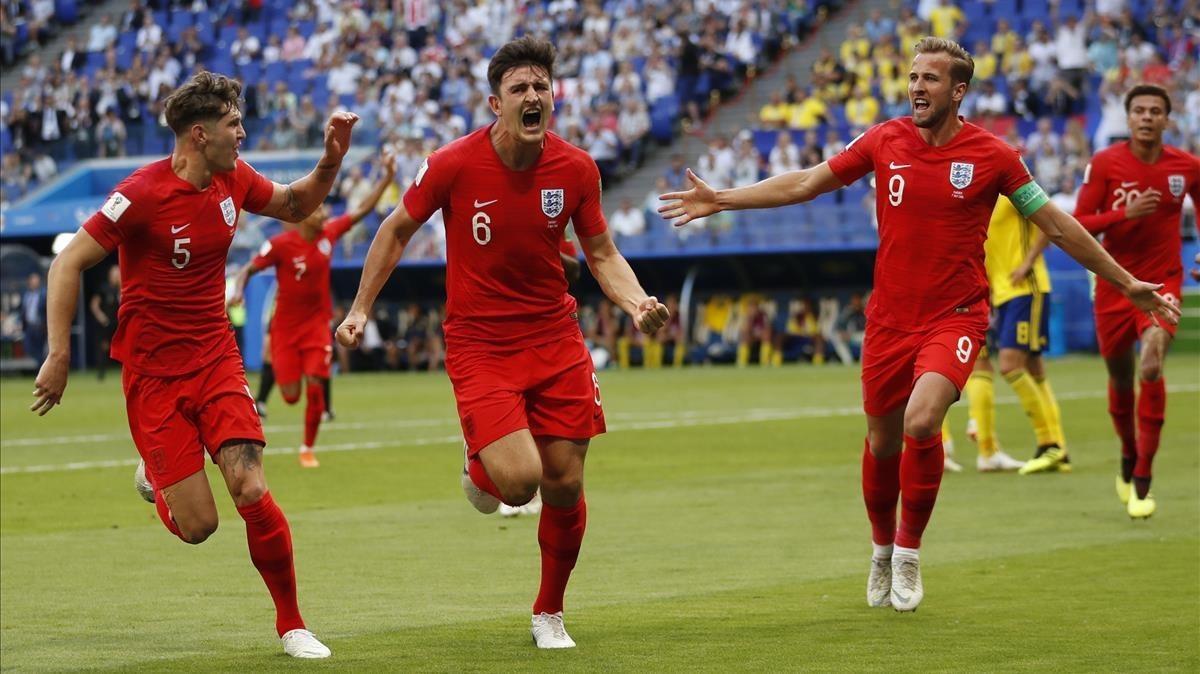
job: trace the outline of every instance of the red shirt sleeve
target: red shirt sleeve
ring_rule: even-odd
[[[247,163],[239,159],[236,164],[235,179],[244,191],[243,209],[254,213],[258,213],[267,206],[274,192],[274,183],[259,173]]]
[[[1105,195],[1104,190],[1106,167],[1106,160],[1104,154],[1096,154],[1085,170],[1074,213],[1078,221],[1092,234],[1100,234],[1110,227],[1125,220],[1125,209],[1123,208],[1101,212]]]
[[[263,243],[255,257],[251,261],[252,267],[259,270],[271,267],[276,266],[278,262],[278,257],[275,236],[273,238]]]
[[[601,205],[601,196],[602,190],[600,174],[595,161],[589,156],[582,162],[581,181],[580,188],[582,192],[582,198],[571,218],[577,235],[581,237],[592,237],[602,234],[608,229]]]
[[[828,160],[828,165],[835,175],[844,185],[848,185],[874,171],[874,154],[882,132],[882,123],[873,126],[850,142],[844,150]]]
[[[331,219],[324,224],[323,230],[325,235],[332,241],[336,241],[348,231],[354,224],[353,219],[348,215],[341,215]]]
[[[82,224],[82,229],[86,231],[106,250],[110,252],[115,249],[128,237],[136,234],[147,225],[154,210],[152,199],[139,175],[135,173],[121,182],[108,197],[100,209]]]
[[[996,160],[999,164],[1000,190],[1005,196],[1010,197],[1020,188],[1034,180],[1028,168],[1021,158],[1019,150],[1002,143],[1002,148],[996,156]]]
[[[406,211],[417,222],[423,223],[448,202],[450,187],[458,171],[459,163],[451,153],[444,151],[437,151],[427,157],[418,170],[412,184],[404,194],[403,201]]]

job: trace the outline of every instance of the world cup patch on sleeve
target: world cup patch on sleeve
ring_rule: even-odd
[[[101,212],[115,224],[132,203],[125,195],[115,190],[101,208]]]

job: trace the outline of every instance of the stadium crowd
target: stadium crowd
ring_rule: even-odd
[[[170,138],[162,120],[164,96],[198,68],[233,74],[243,82],[249,145],[262,150],[308,149],[320,143],[320,123],[335,109],[348,109],[362,117],[355,138],[369,144],[419,142],[418,155],[491,121],[486,74],[488,59],[498,46],[523,31],[548,35],[558,47],[556,131],[594,156],[606,180],[643,161],[649,140],[670,141],[682,118],[697,122],[707,106],[809,29],[827,2],[698,3],[679,0],[609,2],[562,0],[434,3],[428,0],[231,0],[226,2],[130,0],[129,8],[115,21],[105,16],[92,24],[83,43],[71,38],[54,58],[35,51],[19,63],[20,84],[0,102],[0,143],[4,151],[3,203],[12,202],[78,158],[166,153]],[[409,172],[396,174],[401,185],[412,178]]]

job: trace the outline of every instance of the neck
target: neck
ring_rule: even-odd
[[[173,171],[178,177],[192,185],[198,190],[204,190],[211,184],[213,173],[204,161],[201,154],[197,151],[184,148],[178,142],[171,158]]]
[[[310,228],[306,227],[300,228],[300,234],[305,240],[310,242],[316,239],[321,231],[319,227]]]
[[[542,148],[541,144],[529,144],[521,143],[504,129],[499,121],[492,126],[490,137],[493,147],[503,164],[511,170],[520,171],[532,168],[540,156]]]
[[[1156,162],[1161,155],[1163,150],[1163,144],[1160,140],[1149,142],[1134,140],[1130,141],[1129,146],[1132,153],[1136,158],[1145,163],[1151,164]]]
[[[963,122],[958,116],[956,109],[950,112],[940,123],[932,127],[918,127],[918,132],[927,143],[934,147],[939,147],[949,143],[963,127]]]

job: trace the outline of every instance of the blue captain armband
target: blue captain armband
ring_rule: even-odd
[[[1019,188],[1011,195],[1010,199],[1022,216],[1028,218],[1048,202],[1049,198],[1043,189],[1036,181],[1032,180]]]

